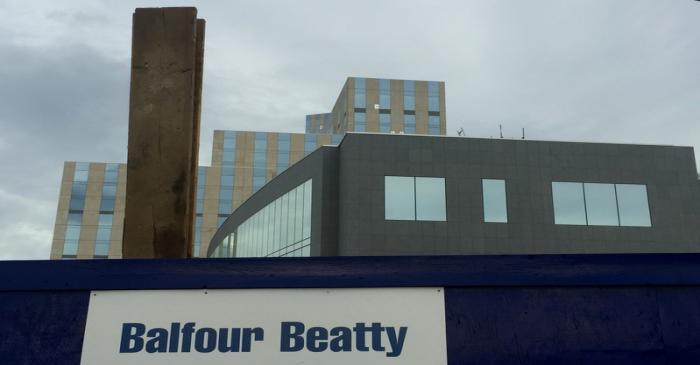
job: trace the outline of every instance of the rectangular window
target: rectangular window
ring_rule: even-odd
[[[445,187],[444,178],[420,177],[385,176],[385,220],[411,220],[446,221],[445,192]]]
[[[306,134],[304,137],[304,149],[305,155],[307,155],[314,151],[317,147],[316,134]]]
[[[415,81],[409,80],[403,80],[403,91],[404,111],[415,111]]]
[[[222,152],[222,165],[233,165],[235,161],[236,139],[236,131],[224,131],[224,136]]]
[[[428,125],[428,134],[431,135],[439,135],[440,133],[440,117],[438,116],[429,116]]]
[[[365,132],[366,130],[366,114],[364,113],[355,113],[355,127],[354,131],[357,132]]]
[[[385,176],[385,220],[416,220],[415,209],[415,184],[414,177],[390,176]]]
[[[564,224],[602,226],[626,226],[651,227],[651,222],[647,194],[645,185],[633,184],[591,183],[567,182],[553,182],[552,186],[555,220],[555,224]]]
[[[620,225],[624,226],[647,227],[651,227],[651,222],[646,185],[630,184],[616,184],[616,189],[619,213]]]
[[[89,168],[90,164],[85,162],[76,162],[73,180],[75,182],[80,182],[87,183],[89,175]]]
[[[487,179],[482,179],[483,206],[484,212],[484,222],[495,223],[507,223],[507,205],[505,185],[505,180]]]
[[[415,134],[416,132],[416,118],[414,114],[412,115],[404,115],[404,132],[410,134]]]
[[[583,189],[583,184],[574,182],[553,182],[552,185],[555,224],[582,225],[587,225]]]
[[[365,78],[354,78],[354,108],[366,108],[366,99]]]
[[[391,109],[390,90],[390,81],[385,79],[379,79],[379,101],[380,109]]]
[[[439,87],[438,82],[432,81],[428,81],[428,111],[440,111],[439,102]]]
[[[424,221],[446,221],[445,178],[423,177],[415,177],[415,183],[416,219]]]
[[[282,171],[286,170],[289,165],[290,147],[290,134],[286,133],[279,133],[278,136],[277,163],[276,161],[276,174],[280,174]]]
[[[389,133],[391,129],[391,125],[390,114],[379,114],[379,132],[384,133]]]
[[[615,226],[619,225],[614,184],[590,183],[584,183],[584,190],[586,209],[587,221],[587,225]]]
[[[94,249],[94,258],[108,258],[109,247],[111,236],[112,230],[113,214],[109,213],[110,214],[99,214],[98,221],[95,244]]]
[[[118,176],[119,164],[115,163],[107,163],[105,167],[105,171],[104,182],[107,183],[112,183],[116,184],[118,180]]]
[[[253,192],[257,191],[265,184],[266,180],[267,149],[267,133],[263,132],[256,132],[255,137],[253,169]]]
[[[221,215],[228,216],[232,211],[232,201],[230,200],[221,200],[220,198],[219,203],[219,207],[218,214]]]

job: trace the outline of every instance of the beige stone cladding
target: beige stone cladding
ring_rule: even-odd
[[[67,161],[64,165],[59,195],[58,204],[54,228],[50,257],[52,259],[58,259],[62,258],[69,208],[73,179],[75,168],[75,162]]]

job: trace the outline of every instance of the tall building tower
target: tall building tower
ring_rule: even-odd
[[[444,82],[377,79],[351,77],[346,80],[331,113],[306,115],[305,133],[238,131],[214,131],[211,165],[198,167],[195,221],[194,256],[205,256],[210,241],[217,229],[233,211],[270,180],[321,146],[339,144],[346,132],[394,133],[445,135],[445,101]],[[86,162],[65,162],[64,166],[50,258],[57,259],[121,258],[126,176],[126,165],[118,163]]]
[[[396,80],[352,77],[347,79],[332,110],[333,128],[333,133],[358,132],[446,135],[445,96],[445,82],[432,81]]]

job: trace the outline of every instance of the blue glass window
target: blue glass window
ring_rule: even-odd
[[[385,220],[411,220],[434,221],[446,221],[446,209],[445,178],[426,177],[385,176]]]
[[[651,227],[651,221],[646,186],[637,184],[616,184],[616,193],[619,212],[620,225],[624,226],[647,227]]]
[[[195,214],[202,214],[203,208],[205,190],[206,182],[206,167],[198,167],[197,182],[196,208]]]
[[[423,177],[415,177],[415,194],[416,220],[431,221],[446,221],[446,207],[445,182],[445,178]]]
[[[82,211],[84,207],[89,170],[89,163],[80,162],[76,162],[71,192],[71,196],[69,204],[69,210],[74,211]]]
[[[222,164],[225,165],[233,165],[235,161],[236,139],[236,131],[224,131],[223,149]]]
[[[113,212],[115,208],[115,200],[113,197],[112,199],[103,197],[101,200],[100,207],[100,212]]]
[[[354,131],[357,132],[365,132],[366,130],[366,114],[364,113],[360,113],[356,112],[355,115],[355,127]]]
[[[304,151],[305,155],[307,155],[314,151],[317,147],[316,136],[316,134],[305,134],[304,137]]]
[[[570,182],[552,182],[552,188],[555,224],[619,226],[627,226],[650,227],[651,223],[646,189],[646,185],[632,184],[590,183]]]
[[[82,221],[82,213],[69,213],[68,216],[67,225],[78,226],[80,226]]]
[[[439,100],[439,86],[438,82],[432,81],[428,81],[428,111],[440,111]]]
[[[354,108],[366,108],[366,97],[365,78],[354,78]]]
[[[580,225],[587,225],[586,217],[584,195],[583,192],[583,184],[575,182],[552,182],[552,188],[555,224]]]
[[[390,114],[379,114],[379,131],[383,133],[389,133],[391,129],[391,121]]]
[[[107,183],[112,183],[116,184],[118,181],[119,164],[113,163],[108,163],[105,167],[105,171],[104,182]]]
[[[414,177],[394,176],[385,176],[385,220],[415,220],[415,184]]]
[[[428,123],[428,134],[431,135],[439,135],[440,133],[440,117],[438,116],[429,116]]]
[[[222,186],[219,193],[219,199],[223,201],[232,201],[233,199],[233,187],[224,187]]]
[[[113,219],[113,215],[111,213],[107,214],[99,214],[96,236],[94,254],[94,258],[106,258],[108,255],[111,236]]]
[[[588,225],[617,226],[619,225],[614,184],[588,183],[584,183],[584,190],[586,210],[587,220]]]
[[[89,163],[83,162],[76,162],[73,181],[76,182],[80,182],[87,183],[88,179],[89,169]]]
[[[405,133],[414,134],[416,133],[416,119],[415,115],[411,115],[405,114],[404,117],[404,131]]]
[[[255,139],[253,169],[253,192],[258,190],[266,183],[267,159],[267,133],[261,132],[256,132]]]
[[[380,79],[379,82],[379,101],[380,109],[391,109],[390,88],[390,80]]]
[[[224,186],[228,187],[233,186],[234,182],[234,176],[221,175],[221,184],[222,188]]]
[[[277,163],[276,161],[276,174],[279,174],[283,171],[287,169],[289,165],[290,153],[290,134],[286,133],[279,133],[278,136]]]
[[[82,220],[83,215],[81,211],[81,213],[69,213],[68,216],[66,230],[64,238],[64,244],[62,253],[63,257],[76,257],[77,253]]]
[[[232,200],[227,200],[223,199],[222,200],[220,196],[219,203],[219,207],[218,214],[223,215],[227,215],[231,214],[232,210]]]
[[[415,110],[415,81],[409,80],[404,80],[403,85],[404,110],[408,110],[413,111]]]
[[[484,212],[484,222],[501,223],[507,223],[507,206],[506,197],[505,180],[487,179],[483,179],[482,182],[483,204]]]
[[[117,186],[118,168],[118,164],[105,164],[105,176],[102,188],[101,200],[100,205],[100,212],[113,212],[115,207],[116,194]]]

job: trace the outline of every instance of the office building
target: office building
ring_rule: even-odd
[[[467,138],[459,137],[347,133],[339,145],[320,148],[269,182],[242,205],[226,220],[215,235],[207,253],[212,257],[396,255],[644,253],[700,252],[700,188],[693,149],[688,147]]]
[[[306,116],[305,133],[234,131],[214,131],[211,165],[198,168],[194,247],[194,256],[205,256],[210,241],[217,229],[233,211],[269,181],[321,146],[338,144],[346,132],[355,130],[389,133],[445,134],[445,109],[444,82],[348,78],[331,113],[315,114]],[[123,228],[126,169],[124,164],[93,162],[65,162],[62,178],[50,258],[54,259],[69,258],[121,258],[121,247]]]

